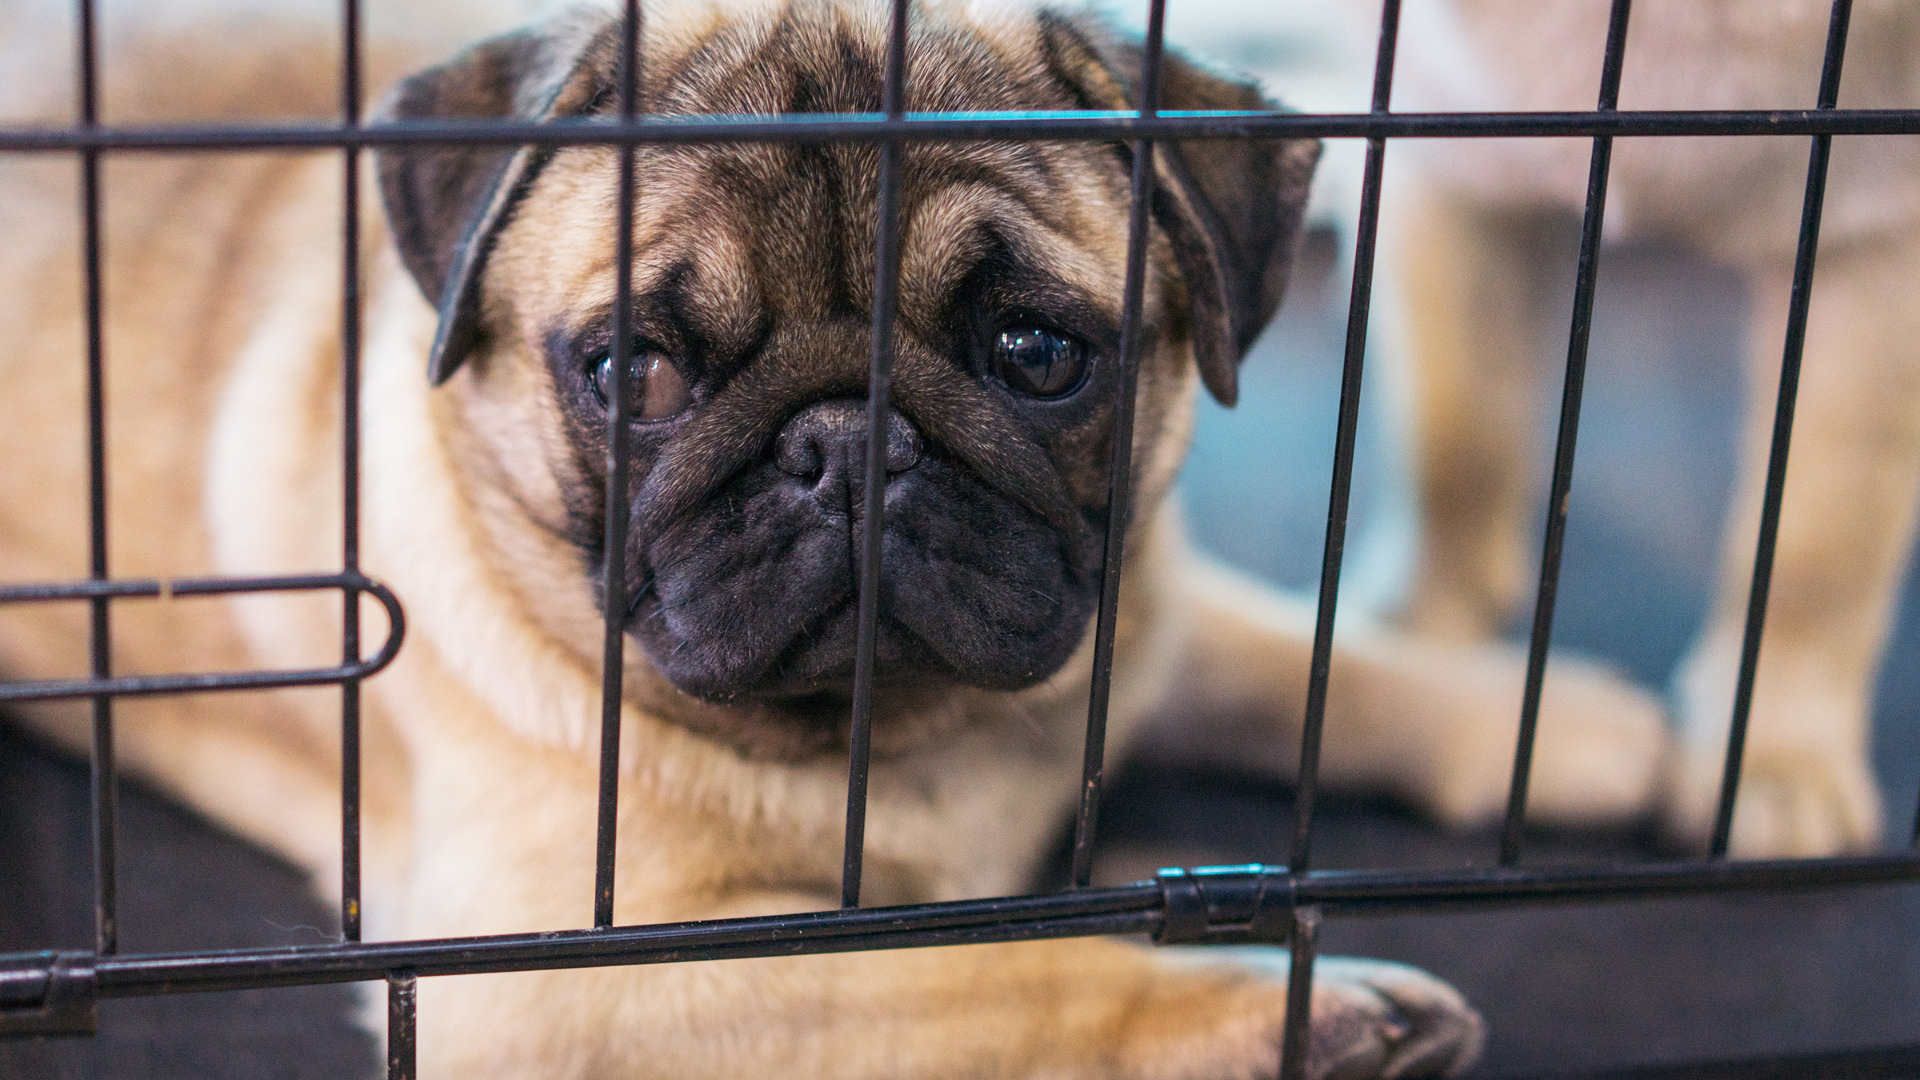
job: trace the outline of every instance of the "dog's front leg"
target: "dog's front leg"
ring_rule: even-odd
[[[1537,211],[1494,208],[1431,183],[1415,183],[1402,223],[1383,240],[1386,266],[1403,301],[1404,343],[1388,354],[1387,376],[1404,384],[1417,524],[1411,581],[1398,615],[1400,623],[1426,636],[1472,641],[1491,640],[1521,610],[1529,590],[1540,471],[1535,465],[1542,347],[1557,280],[1555,218]]]
[[[1164,953],[1112,940],[1089,939],[434,979],[420,986],[419,1027],[422,1077],[725,1080],[762,1076],[809,1080],[873,1080],[1008,1077],[1108,1080],[1259,1078],[1277,1076],[1286,997],[1284,950],[1237,950],[1232,958],[1188,950]],[[1480,1042],[1480,1020],[1456,993],[1424,972],[1378,961],[1322,960],[1316,983],[1308,1076],[1317,1079],[1447,1075],[1471,1063]],[[741,915],[827,906],[826,896],[762,895],[734,899],[712,914]]]
[[[1913,541],[1920,496],[1920,314],[1912,305],[1911,286],[1920,270],[1920,243],[1882,241],[1820,252],[1772,583],[1731,845],[1734,852],[1755,857],[1824,854],[1872,846],[1879,837],[1881,808],[1868,757],[1872,688]],[[1748,413],[1740,486],[1723,541],[1722,572],[1710,625],[1675,678],[1675,699],[1686,750],[1674,789],[1674,822],[1686,837],[1703,842],[1713,822],[1736,681],[1772,430],[1789,286],[1788,267],[1754,278]]]

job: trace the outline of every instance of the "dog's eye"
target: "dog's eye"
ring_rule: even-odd
[[[667,357],[657,350],[636,346],[629,371],[628,386],[628,415],[635,420],[661,419],[681,413],[692,403],[691,393],[683,377]],[[590,373],[593,391],[604,408],[608,403],[613,381],[613,357],[609,355],[601,357]]]
[[[1080,340],[1051,330],[1032,326],[1018,326],[1003,331],[996,340],[991,373],[1015,392],[1037,398],[1058,398],[1078,388],[1087,371],[1087,347]]]

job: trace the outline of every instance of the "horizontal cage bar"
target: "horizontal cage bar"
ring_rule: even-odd
[[[389,620],[388,636],[372,657],[331,667],[75,679],[56,679],[0,683],[0,702],[65,699],[98,696],[120,697],[249,690],[335,684],[366,678],[384,669],[397,655],[405,635],[404,611],[392,591],[376,580],[354,573],[242,578],[195,578],[164,582],[156,580],[99,580],[0,587],[0,604],[86,600],[137,599],[337,590],[368,593],[380,603]]]
[[[1189,929],[1172,940],[1235,941],[1271,938],[1276,914],[1316,905],[1328,916],[1373,916],[1735,892],[1785,892],[1920,881],[1920,855],[1897,855],[1789,861],[1654,864],[1627,868],[1478,869],[1446,872],[1322,871],[1294,877],[1284,867],[1252,865],[1163,872],[1160,878],[1119,887],[1078,889],[1056,894],[669,924],[455,939],[341,944],[191,953],[131,955],[97,959],[95,973],[101,997],[124,997],[377,980],[398,967],[429,976],[778,956],[1131,933],[1161,935],[1171,904]],[[1196,880],[1205,900],[1206,932],[1194,935],[1188,884]],[[0,972],[32,965],[40,954],[0,957]]]
[[[1144,118],[1132,112],[972,113],[909,114],[897,121],[880,114],[806,114],[771,116],[646,117],[629,122],[593,118],[550,121],[393,121],[357,126],[299,124],[272,125],[63,128],[0,128],[0,153],[111,150],[196,151],[464,145],[541,146],[755,142],[873,142],[895,139],[937,141],[1047,140],[1059,141],[1206,138],[1370,138],[1649,137],[1783,135],[1920,135],[1920,109],[1834,109],[1830,110],[1671,110],[1579,112],[1313,114],[1254,112],[1164,112]]]

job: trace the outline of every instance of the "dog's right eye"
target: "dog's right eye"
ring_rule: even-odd
[[[691,392],[683,377],[669,359],[658,350],[636,345],[630,364],[628,382],[628,415],[634,420],[655,420],[677,415],[692,404]],[[603,408],[608,405],[613,384],[613,357],[609,355],[600,358],[590,372],[590,380],[595,394]]]
[[[1085,343],[1076,338],[1042,327],[1018,326],[1002,331],[995,343],[992,374],[1011,389],[1026,396],[1044,399],[1064,397],[1082,384],[1088,367],[1088,351]]]

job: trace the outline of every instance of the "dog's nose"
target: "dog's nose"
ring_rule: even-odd
[[[793,416],[777,436],[774,461],[781,471],[813,487],[822,499],[838,506],[849,506],[854,495],[864,489],[867,437],[866,403],[855,398],[815,403]],[[889,411],[886,433],[886,471],[890,477],[906,472],[917,464],[922,454],[921,436],[899,411]]]

